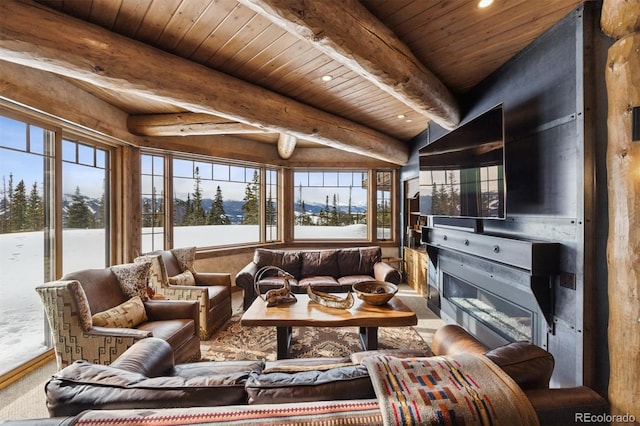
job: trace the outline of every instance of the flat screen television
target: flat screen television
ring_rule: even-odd
[[[506,219],[506,207],[505,202],[506,186],[504,168],[505,163],[503,108],[501,104],[482,114],[430,143],[419,150],[420,212],[424,215],[442,218]]]

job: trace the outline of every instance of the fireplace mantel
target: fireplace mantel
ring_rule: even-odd
[[[524,270],[535,276],[542,275],[557,275],[559,270],[558,260],[560,244],[549,242],[531,241],[500,236],[476,233],[447,228],[423,227],[422,234],[423,243],[442,249],[454,250]]]

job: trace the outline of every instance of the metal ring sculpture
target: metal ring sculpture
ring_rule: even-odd
[[[267,307],[275,306],[281,304],[293,303],[297,301],[296,297],[291,292],[290,284],[287,278],[295,278],[291,274],[279,267],[267,265],[261,268],[256,272],[254,280],[254,290],[258,296],[267,303]],[[277,270],[277,275],[285,277],[283,287],[278,289],[272,289],[265,292],[264,296],[260,293],[259,282],[266,272]]]

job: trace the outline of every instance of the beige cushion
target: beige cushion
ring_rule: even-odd
[[[170,285],[176,285],[195,286],[195,277],[191,271],[188,270],[178,275],[176,275],[168,278]]]
[[[136,296],[117,306],[105,311],[92,315],[93,326],[127,328],[132,328],[148,320],[143,302],[139,296]]]

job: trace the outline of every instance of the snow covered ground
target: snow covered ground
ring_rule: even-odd
[[[0,374],[7,372],[46,350],[44,343],[44,325],[46,320],[41,302],[34,288],[44,282],[44,232],[25,232],[0,235]],[[69,272],[87,268],[99,268],[105,266],[104,230],[67,230],[63,232],[64,262],[64,269]],[[182,227],[175,228],[175,247],[225,245],[255,242],[258,238],[258,226],[238,225],[222,225],[220,226]],[[366,239],[367,225],[353,225],[344,227],[296,226],[295,237],[301,239],[333,238],[340,239]]]

